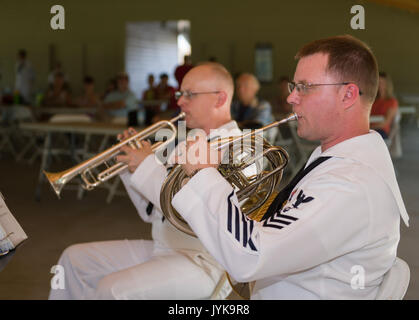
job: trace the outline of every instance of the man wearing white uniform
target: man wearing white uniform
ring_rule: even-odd
[[[321,145],[312,154],[305,167],[273,202],[260,222],[250,220],[242,215],[234,190],[213,166],[199,170],[173,198],[172,204],[188,223],[207,249],[235,279],[242,282],[255,281],[252,299],[375,299],[384,275],[395,261],[399,239],[400,215],[408,226],[408,216],[399,190],[390,156],[383,140],[377,132],[369,130],[369,113],[377,92],[378,78],[377,63],[370,49],[362,42],[350,36],[338,36],[312,42],[304,46],[296,55],[298,62],[293,82],[289,83],[290,94],[288,100],[298,117],[298,135],[304,139],[321,141]],[[196,171],[196,166],[186,162],[184,169],[188,172]]]
[[[16,67],[15,90],[19,92],[19,93],[22,98],[22,104],[29,104],[33,103],[34,93],[35,77],[35,73],[31,64],[27,59],[27,54],[26,50],[22,49],[18,52],[17,58]]]
[[[65,250],[58,264],[64,267],[66,278],[66,290],[51,290],[50,299],[205,299],[210,297],[224,272],[221,267],[204,248],[198,239],[176,229],[163,216],[160,209],[160,190],[169,169],[157,161],[149,143],[144,141],[140,150],[134,150],[128,147],[120,148],[127,154],[118,156],[117,160],[128,164],[128,171],[124,172],[121,177],[130,197],[143,220],[152,223],[152,240],[131,240],[98,242],[74,245]],[[209,139],[218,136],[232,136],[241,134],[236,122],[230,119],[230,105],[234,90],[233,82],[230,73],[222,66],[215,63],[205,63],[189,71],[183,80],[181,89],[178,93],[178,104],[186,115],[186,123],[188,127],[202,129]],[[124,131],[123,138],[129,137],[133,132]]]

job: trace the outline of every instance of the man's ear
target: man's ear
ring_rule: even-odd
[[[345,89],[342,101],[345,109],[350,108],[356,101],[359,97],[359,87],[352,83],[345,86],[344,91]]]
[[[216,107],[220,107],[224,105],[227,99],[227,93],[224,91],[220,91],[218,95],[217,104],[216,102]]]

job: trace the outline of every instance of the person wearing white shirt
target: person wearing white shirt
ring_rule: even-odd
[[[33,103],[34,95],[35,73],[31,64],[27,59],[27,53],[25,49],[20,49],[17,56],[16,68],[15,89],[20,95],[23,101],[21,102],[24,104],[29,104]]]
[[[120,175],[130,197],[140,216],[143,220],[152,224],[152,240],[129,240],[96,242],[73,245],[64,251],[58,263],[64,267],[66,279],[66,290],[51,290],[49,299],[209,299],[225,271],[221,267],[205,249],[198,239],[176,229],[163,215],[160,208],[160,189],[170,167],[171,159],[186,144],[181,142],[168,161],[169,165],[165,166],[158,161],[148,142],[142,141],[142,149],[132,149],[127,146],[121,148],[125,155],[119,155],[116,160],[128,164],[128,169]],[[231,120],[230,107],[234,86],[231,76],[221,64],[207,63],[196,67],[187,73],[177,94],[179,106],[186,115],[185,119],[187,127],[193,129],[201,129],[202,133],[209,139],[226,136],[236,136],[242,134],[236,122]],[[119,137],[126,139],[136,132],[127,130]]]
[[[197,166],[189,162],[183,164],[184,171],[196,173],[172,199],[172,205],[179,212],[208,250],[233,278],[241,282],[254,282],[251,299],[375,299],[385,274],[395,262],[400,235],[400,215],[407,226],[408,217],[397,182],[389,152],[379,134],[369,129],[369,113],[377,93],[378,81],[378,71],[376,59],[366,44],[351,36],[337,36],[311,42],[300,49],[296,56],[298,62],[294,76],[294,81],[289,83],[290,94],[287,99],[298,116],[298,135],[304,139],[321,142],[320,146],[313,152],[304,168],[279,194],[260,221],[255,221],[243,216],[234,190],[213,165]]]
[[[137,111],[138,109],[137,99],[134,93],[130,90],[129,85],[129,76],[124,72],[120,72],[117,77],[117,89],[109,93],[104,99],[103,103],[103,107],[109,115],[113,117],[126,118],[129,112]]]

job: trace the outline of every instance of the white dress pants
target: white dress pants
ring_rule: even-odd
[[[210,297],[218,280],[207,268],[197,265],[190,257],[169,249],[153,255],[154,247],[152,240],[119,240],[115,241],[96,242],[79,244],[68,247],[62,254],[58,264],[64,268],[65,278],[65,289],[51,289],[49,299],[150,299],[206,299]],[[223,274],[220,269],[219,278]]]

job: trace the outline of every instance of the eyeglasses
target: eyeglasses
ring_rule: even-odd
[[[183,95],[186,99],[190,99],[194,96],[201,94],[215,94],[221,92],[219,91],[204,92],[200,92],[182,91],[176,91],[174,95],[176,100],[180,99]]]
[[[347,85],[351,83],[351,82],[334,83],[330,84],[306,84],[302,83],[288,82],[288,87],[289,93],[292,93],[293,90],[296,89],[298,94],[302,94],[303,95],[307,94],[308,90],[313,88],[313,87],[329,85]],[[362,93],[360,89],[359,91],[359,95],[362,95]]]

